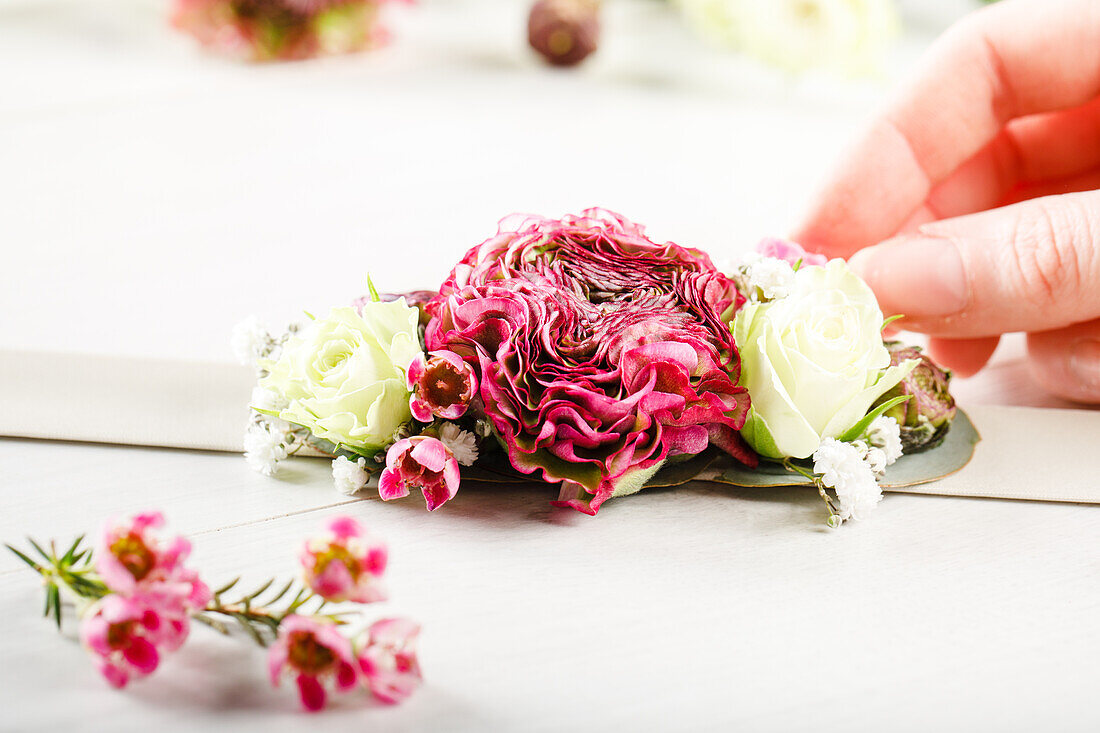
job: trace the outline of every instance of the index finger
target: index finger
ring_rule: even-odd
[[[1100,4],[1092,0],[1009,0],[972,13],[937,40],[914,82],[856,145],[837,174],[819,196],[794,239],[809,248],[841,257],[895,234],[927,198],[933,188],[996,137],[1007,121],[1018,117],[1082,105],[1100,94]]]

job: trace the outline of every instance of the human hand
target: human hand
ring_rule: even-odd
[[[875,291],[884,312],[905,314],[905,328],[929,333],[933,356],[965,377],[988,362],[1003,332],[1028,331],[1029,357],[1036,377],[1049,391],[1074,400],[1100,403],[1100,54],[1100,4],[1092,0],[1007,0],[969,15],[935,43],[915,80],[861,140],[817,201],[795,239],[811,249],[847,258]]]

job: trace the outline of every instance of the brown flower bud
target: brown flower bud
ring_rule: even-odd
[[[571,66],[579,63],[597,49],[599,34],[599,0],[539,0],[531,8],[528,23],[528,43],[551,64],[561,66]]]

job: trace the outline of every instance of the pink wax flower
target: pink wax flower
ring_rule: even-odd
[[[712,443],[752,467],[757,458],[738,435],[748,416],[749,394],[738,383],[741,361],[728,324],[745,299],[731,279],[716,269],[706,253],[671,243],[660,244],[647,238],[643,228],[611,212],[594,209],[558,220],[518,216],[503,220],[497,234],[468,252],[427,307],[431,318],[424,337],[429,350],[445,349],[459,354],[476,372],[479,404],[516,470],[564,485],[561,503],[592,515],[619,488],[631,489],[672,455],[697,453]]]
[[[410,407],[414,418],[421,422],[432,422],[433,416],[453,421],[464,415],[477,389],[477,379],[472,367],[453,351],[439,350],[427,355],[420,355],[410,364],[407,374],[407,387],[413,393],[410,399]]]
[[[306,582],[313,592],[332,602],[352,601],[362,603],[385,600],[386,594],[381,581],[387,562],[388,553],[385,544],[370,537],[355,519],[345,516],[338,516],[326,523],[325,534],[307,540],[300,555]]]
[[[358,663],[349,640],[340,634],[335,625],[313,617],[289,615],[279,625],[278,637],[269,650],[268,666],[272,685],[279,686],[283,674],[294,674],[303,707],[310,711],[322,710],[327,699],[326,685],[332,683],[338,690],[345,691],[356,685],[358,676],[357,669]]]
[[[130,595],[140,592],[155,593],[164,598],[173,597],[182,608],[196,608],[205,605],[212,595],[195,571],[183,565],[190,553],[191,545],[183,536],[175,536],[165,541],[152,532],[165,524],[161,512],[146,512],[133,517],[129,522],[111,521],[105,526],[95,553],[95,568],[105,583],[113,592]]]
[[[111,593],[95,603],[82,618],[80,629],[81,642],[97,657],[96,664],[99,671],[113,687],[122,688],[134,677],[147,676],[157,669],[163,652],[172,651],[179,647],[187,637],[189,628],[186,614],[181,614],[170,608],[164,608],[158,599],[141,595],[130,597]]]
[[[398,441],[388,450],[386,461],[387,467],[381,474],[379,482],[379,494],[384,501],[408,496],[411,489],[419,489],[423,494],[429,511],[433,511],[456,495],[460,482],[460,471],[458,462],[451,450],[440,440],[427,436],[415,436]]]
[[[783,260],[794,266],[800,263],[809,266],[825,266],[829,259],[824,255],[807,252],[800,244],[776,238],[765,238],[758,243],[755,250],[763,256]]]
[[[365,644],[359,654],[360,669],[369,690],[381,701],[392,704],[399,703],[409,696],[421,683],[422,675],[416,653],[416,641],[420,631],[419,625],[407,619],[399,618],[381,619],[370,626],[367,631]]]

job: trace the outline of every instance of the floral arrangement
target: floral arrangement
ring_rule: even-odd
[[[284,677],[293,677],[303,707],[313,712],[324,708],[330,687],[340,691],[365,690],[384,703],[398,703],[410,695],[420,683],[421,673],[415,648],[420,626],[404,618],[384,618],[367,625],[362,622],[362,605],[387,599],[382,580],[389,554],[385,544],[367,534],[355,519],[341,515],[326,522],[322,532],[306,541],[299,555],[304,579],[277,585],[273,579],[229,602],[225,597],[239,584],[239,578],[213,591],[187,563],[191,545],[183,536],[160,537],[164,519],[159,512],[147,512],[126,520],[111,520],[105,525],[94,548],[85,547],[83,535],[61,553],[51,541],[48,551],[31,538],[32,553],[6,546],[42,578],[46,589],[45,615],[62,627],[62,605],[75,605],[80,621],[79,637],[101,675],[116,689],[155,672],[166,655],[179,649],[189,637],[192,620],[229,635],[231,623],[258,645],[268,648],[268,673],[272,684],[278,686]]]
[[[196,38],[202,45],[225,55],[253,61],[294,60],[362,51],[383,44],[388,36],[379,23],[379,11],[388,0],[173,0],[172,24]]]
[[[303,449],[332,457],[335,487],[347,495],[373,487],[384,501],[420,492],[431,511],[454,499],[463,480],[542,481],[558,488],[556,503],[594,516],[608,499],[697,479],[752,486],[810,483],[817,487],[828,508],[830,525],[864,517],[878,504],[889,468],[907,453],[904,481],[917,484],[953,472],[968,460],[977,436],[967,422],[941,457],[922,461],[922,453],[944,441],[957,413],[948,388],[950,376],[915,348],[883,341],[884,318],[870,288],[842,262],[807,253],[795,244],[771,239],[726,275],[700,250],[651,241],[641,227],[612,212],[594,209],[558,220],[518,215],[503,220],[496,235],[470,250],[436,291],[381,297],[376,291],[276,338],[252,319],[238,326],[233,339],[239,356],[259,370],[244,453],[253,468],[273,475],[284,458]]]

